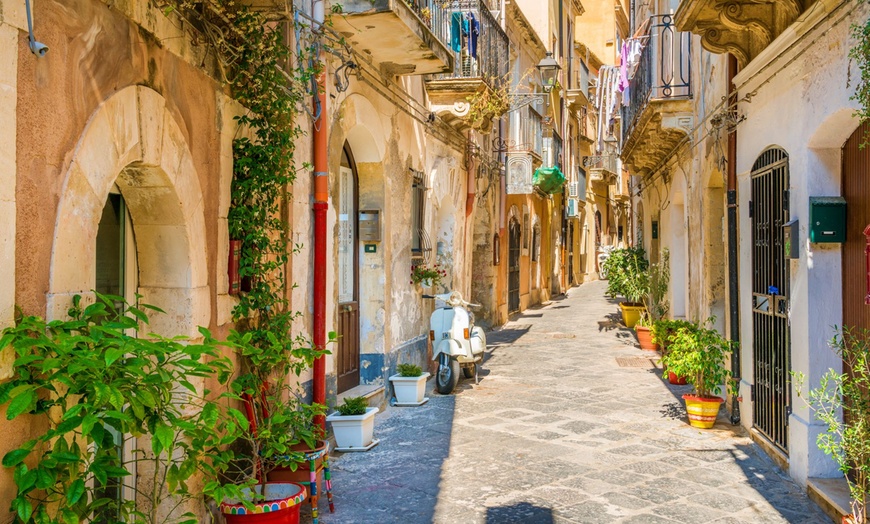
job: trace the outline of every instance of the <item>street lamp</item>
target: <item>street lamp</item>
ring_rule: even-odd
[[[545,93],[548,93],[555,87],[557,76],[561,68],[557,60],[553,59],[553,52],[547,52],[545,57],[536,66],[540,74],[542,86]]]

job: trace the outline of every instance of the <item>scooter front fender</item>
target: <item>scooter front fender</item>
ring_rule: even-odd
[[[433,360],[437,360],[441,353],[445,353],[453,357],[466,356],[466,351],[458,342],[452,339],[447,339],[440,341],[433,353]]]

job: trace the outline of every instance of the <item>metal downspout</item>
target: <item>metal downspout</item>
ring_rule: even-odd
[[[736,127],[728,134],[727,157],[727,207],[728,249],[729,311],[730,340],[738,344],[740,340],[739,311],[738,261],[737,186],[736,164],[737,158],[737,132]],[[728,111],[736,111],[737,91],[733,81],[738,69],[737,58],[733,55],[728,55],[728,82]],[[731,368],[732,378],[739,381],[741,373],[740,347],[731,353]],[[735,425],[740,424],[740,404],[737,393],[732,396],[731,422]]]
[[[322,71],[316,78],[317,91],[313,97],[314,109],[317,118],[314,123],[313,136],[314,198],[313,208],[314,230],[313,333],[313,341],[318,350],[326,350],[326,253],[327,229],[326,218],[328,207],[328,166],[327,151],[328,129],[325,64],[321,62]],[[315,360],[313,367],[313,402],[326,405],[325,373],[326,367],[325,357],[321,356]],[[313,4],[313,15],[315,23],[322,24],[324,20],[324,0],[315,0]],[[325,430],[325,419],[322,415],[315,418],[315,423]]]

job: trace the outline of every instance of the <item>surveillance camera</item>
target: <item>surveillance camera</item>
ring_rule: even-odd
[[[31,41],[29,45],[31,52],[39,57],[43,57],[49,50],[48,46],[40,42],[36,41]]]

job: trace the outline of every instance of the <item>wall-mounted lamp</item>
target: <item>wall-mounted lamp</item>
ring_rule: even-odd
[[[558,62],[553,57],[553,52],[547,52],[545,57],[536,66],[540,74],[542,87],[545,93],[549,93],[555,86],[558,74],[561,69],[561,67]]]
[[[29,47],[32,53],[42,58],[49,50],[48,46],[40,42],[36,41],[33,32],[32,16],[31,9],[30,0],[25,0],[29,35]]]

